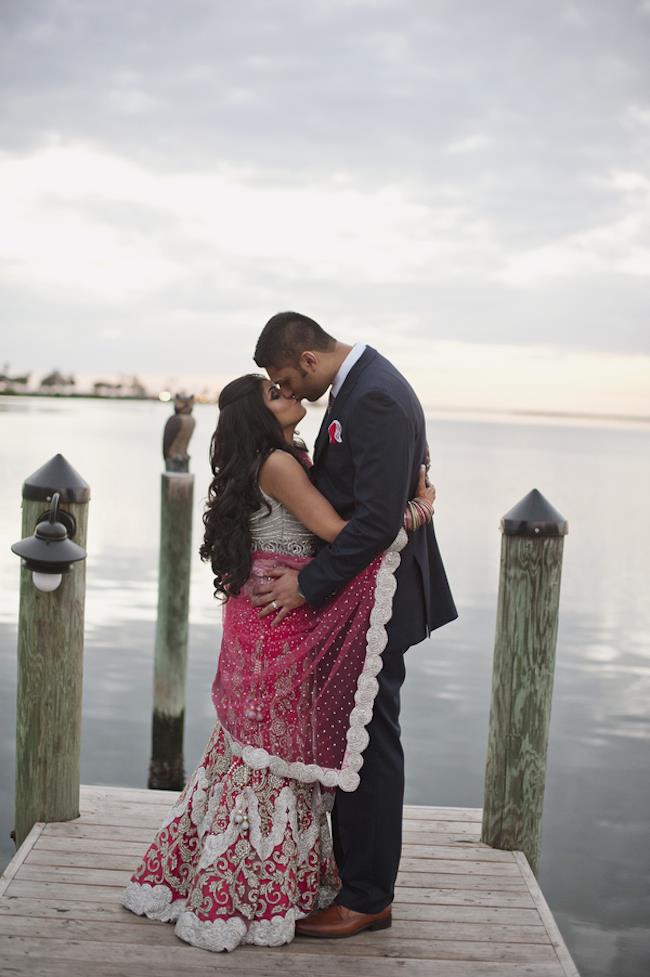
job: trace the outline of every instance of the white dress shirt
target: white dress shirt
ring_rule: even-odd
[[[362,355],[366,348],[366,344],[360,343],[356,343],[342,363],[335,377],[331,387],[330,396],[331,399],[335,398],[339,392],[349,373],[352,368]]]

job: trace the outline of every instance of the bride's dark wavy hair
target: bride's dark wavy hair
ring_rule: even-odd
[[[252,513],[265,504],[271,508],[260,492],[258,481],[260,467],[271,451],[277,449],[288,451],[302,462],[299,452],[304,446],[297,442],[293,445],[288,445],[279,422],[264,402],[263,375],[249,374],[232,381],[223,388],[218,401],[219,417],[210,445],[210,464],[213,475],[203,515],[204,539],[199,551],[202,560],[211,564],[214,575],[214,596],[221,599],[237,595],[250,575],[251,563],[251,536],[249,520]]]

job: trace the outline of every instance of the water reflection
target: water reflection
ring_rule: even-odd
[[[650,970],[650,825],[650,640],[647,581],[650,577],[650,527],[647,504],[650,464],[648,429],[510,424],[445,417],[430,422],[439,539],[461,618],[408,652],[402,715],[409,803],[481,806],[494,637],[501,515],[536,485],[569,520],[570,532],[566,540],[539,879],[583,977],[645,977]],[[145,785],[149,758],[157,583],[162,428],[171,408],[161,404],[0,400],[4,453],[0,497],[0,658],[4,679],[0,686],[0,788],[0,852],[6,861],[12,849],[7,834],[12,827],[18,562],[8,547],[20,534],[20,489],[24,478],[60,450],[91,484],[82,743],[82,782]],[[208,446],[215,418],[214,408],[199,404],[191,455],[196,478],[185,757],[189,769],[204,749],[213,718],[209,692],[219,648],[221,608],[212,595],[212,574],[198,558],[202,502],[209,481]],[[320,417],[312,411],[302,426],[305,438],[313,439]]]

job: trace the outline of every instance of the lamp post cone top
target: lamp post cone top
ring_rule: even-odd
[[[45,501],[57,490],[61,496],[61,501],[74,502],[87,502],[90,498],[90,486],[66,459],[62,454],[58,453],[26,479],[23,484],[23,490],[22,495],[24,499],[39,500]]]
[[[553,537],[562,536],[568,533],[568,522],[537,489],[533,489],[502,517],[501,524],[501,531],[506,535],[536,537]]]

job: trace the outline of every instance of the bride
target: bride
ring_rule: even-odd
[[[330,543],[347,524],[309,481],[310,458],[294,431],[307,412],[300,402],[286,397],[265,377],[250,374],[228,383],[219,397],[219,420],[211,442],[212,481],[203,518],[205,533],[199,555],[213,567],[215,595],[224,600],[223,637],[212,693],[217,719],[202,757],[175,804],[171,807],[122,894],[122,904],[136,914],[175,923],[175,935],[192,945],[214,951],[231,950],[242,942],[275,947],[293,940],[296,919],[331,904],[340,886],[327,818],[337,788],[351,792],[358,786],[381,662],[405,530],[400,530],[395,542],[318,611],[305,604],[280,621],[260,613],[250,600],[254,590],[277,564],[300,569],[314,556],[319,539]],[[411,532],[431,518],[435,490],[426,488],[423,465],[416,499],[408,502],[403,527]]]

